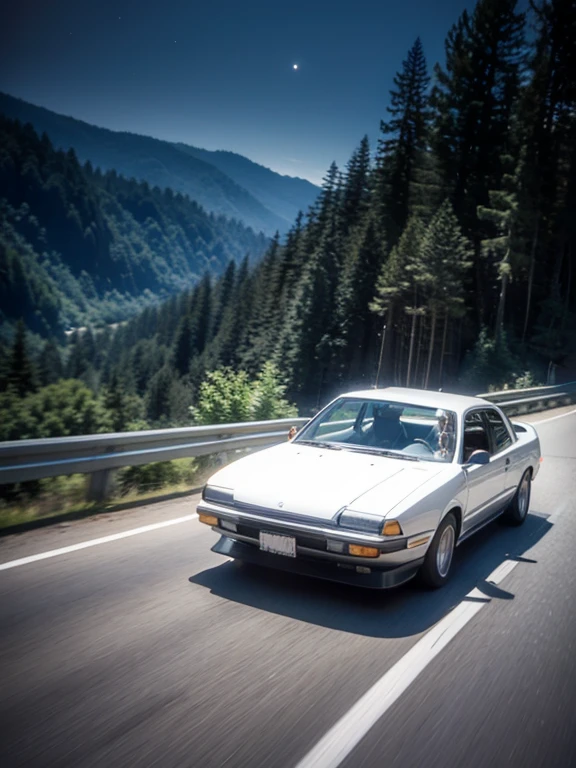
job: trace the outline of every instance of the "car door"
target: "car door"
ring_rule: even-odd
[[[465,414],[463,425],[463,449],[462,461],[466,475],[468,490],[468,500],[466,512],[463,522],[463,534],[487,521],[496,511],[504,493],[505,457],[497,454],[494,450],[489,424],[485,414],[485,409],[472,409]],[[486,450],[490,455],[490,462],[485,465],[467,464],[469,457],[476,450]]]
[[[498,411],[493,408],[485,409],[485,416],[488,425],[494,457],[498,464],[503,465],[504,479],[502,506],[508,501],[515,492],[520,482],[523,469],[523,462],[515,444],[517,439],[511,427]]]

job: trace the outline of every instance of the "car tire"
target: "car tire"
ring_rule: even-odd
[[[441,522],[428,549],[424,562],[420,570],[420,579],[424,586],[430,589],[437,589],[443,586],[449,579],[457,535],[457,523],[453,514],[449,513]]]
[[[531,471],[529,468],[523,475],[513,498],[506,510],[503,516],[503,521],[510,525],[517,526],[522,525],[525,521],[528,514],[530,502],[531,490]]]

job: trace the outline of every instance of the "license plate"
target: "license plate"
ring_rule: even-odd
[[[279,534],[260,532],[259,538],[260,542],[260,550],[276,554],[296,558],[296,538]]]

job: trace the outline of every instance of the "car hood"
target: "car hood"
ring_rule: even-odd
[[[304,446],[294,443],[286,443],[251,455],[237,461],[219,471],[210,479],[209,484],[233,490],[235,502],[257,507],[326,520],[331,520],[344,506],[358,511],[384,515],[425,483],[443,471],[445,465],[429,462],[415,462],[345,450],[335,450]]]

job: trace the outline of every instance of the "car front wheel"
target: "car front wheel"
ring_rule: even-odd
[[[457,525],[454,515],[449,513],[441,522],[431,543],[420,571],[421,580],[426,587],[435,588],[441,587],[447,582],[451,569],[457,534]]]

